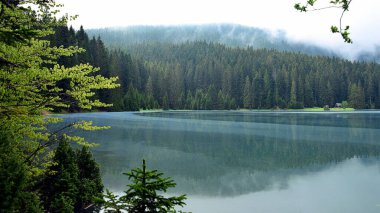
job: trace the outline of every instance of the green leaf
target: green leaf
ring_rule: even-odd
[[[336,26],[331,26],[331,32],[334,33],[339,33],[338,27]]]
[[[318,0],[308,0],[307,3],[308,4],[311,6],[314,6],[314,3]]]

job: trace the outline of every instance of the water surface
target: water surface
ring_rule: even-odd
[[[211,111],[194,111],[182,112],[171,111],[167,112],[145,113],[122,112],[118,113],[93,113],[64,115],[68,121],[86,119],[100,125],[111,125],[112,129],[89,133],[86,138],[101,145],[94,149],[94,155],[100,164],[105,186],[116,192],[123,191],[128,181],[121,173],[140,165],[142,158],[146,160],[149,167],[163,172],[175,180],[178,186],[169,192],[173,194],[186,193],[189,197],[185,211],[212,213],[230,212],[380,212],[380,135],[380,111],[346,112],[315,112],[311,113],[299,112]]]

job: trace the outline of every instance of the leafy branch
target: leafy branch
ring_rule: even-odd
[[[334,33],[339,33],[342,37],[344,41],[344,42],[349,43],[353,43],[353,42],[350,36],[350,27],[349,25],[343,26],[342,21],[343,23],[343,18],[344,14],[348,11],[352,0],[334,0],[330,1],[330,6],[318,8],[314,7],[315,3],[319,0],[307,0],[306,4],[296,3],[294,6],[295,9],[301,12],[306,12],[322,10],[334,8],[337,8],[342,9],[339,22],[339,27],[334,25],[330,27],[331,32]]]

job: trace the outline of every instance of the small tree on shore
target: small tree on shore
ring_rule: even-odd
[[[124,208],[131,213],[158,213],[175,212],[174,206],[185,206],[184,200],[186,199],[186,195],[175,196],[171,197],[165,197],[157,192],[167,192],[167,188],[175,187],[176,183],[169,177],[166,178],[162,177],[164,173],[161,173],[156,170],[147,170],[146,167],[145,160],[143,160],[142,168],[133,169],[129,172],[123,174],[128,176],[132,183],[128,185],[128,189],[124,192],[126,194],[119,199],[107,190],[105,205],[104,206],[113,208],[120,212],[120,207]]]
[[[167,212],[174,211],[174,207],[178,205],[181,206],[185,205],[184,200],[186,199],[186,195],[175,196],[167,198],[161,195],[156,192],[166,192],[168,188],[175,187],[176,183],[172,179],[168,177],[166,178],[162,177],[164,173],[161,173],[156,170],[147,170],[145,160],[143,160],[142,168],[132,169],[130,172],[122,174],[129,176],[127,177],[133,182],[127,186],[130,188],[126,191],[125,190],[126,195],[121,198],[128,203],[128,212],[135,213],[150,213]]]

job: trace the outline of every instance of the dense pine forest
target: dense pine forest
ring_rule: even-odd
[[[117,111],[160,108],[169,109],[193,109],[197,110],[218,109],[236,109],[240,108],[255,109],[278,109],[333,106],[337,103],[348,102],[350,106],[357,109],[368,108],[380,108],[380,67],[377,63],[367,62],[354,62],[333,57],[307,55],[299,53],[280,51],[272,49],[255,49],[251,47],[235,47],[204,41],[195,41],[172,43],[151,42],[147,41],[128,46],[122,49],[107,48],[100,37],[89,38],[87,34],[82,28],[77,32],[71,28],[61,27],[52,39],[56,45],[64,45],[77,44],[89,51],[72,58],[61,59],[63,64],[69,64],[80,62],[87,62],[101,68],[101,72],[105,77],[118,76],[121,87],[111,91],[101,91],[97,94],[101,101],[114,104],[112,110]]]

